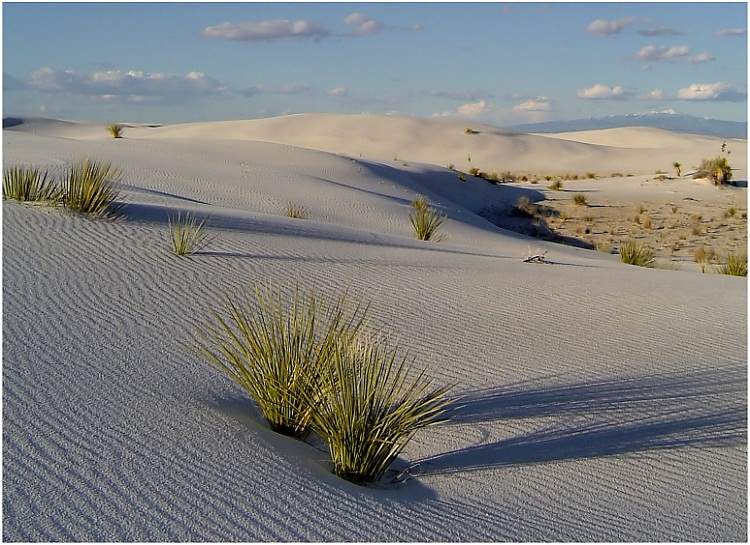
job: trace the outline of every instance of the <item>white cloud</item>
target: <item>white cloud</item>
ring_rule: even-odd
[[[642,61],[662,61],[687,56],[690,52],[689,47],[685,45],[677,46],[662,46],[648,45],[642,47],[635,55],[635,59]]]
[[[226,22],[213,26],[206,27],[201,33],[203,37],[242,41],[267,41],[291,38],[306,38],[319,39],[331,34],[327,29],[316,23],[306,20],[300,20],[278,19],[279,20],[249,21],[236,23]]]
[[[697,64],[711,62],[715,60],[714,56],[707,52],[703,52],[698,54],[697,54],[690,58],[690,63]]]
[[[456,110],[457,113],[468,117],[473,117],[478,115],[486,111],[488,107],[488,103],[484,100],[480,100],[476,102],[467,103],[460,105]]]
[[[681,32],[672,28],[666,27],[657,27],[653,28],[645,29],[638,30],[638,34],[642,36],[652,37],[659,36],[674,36],[683,34]]]
[[[654,89],[638,97],[642,100],[651,100],[653,101],[664,100],[667,98],[663,90],[659,89]]]
[[[131,70],[127,71],[113,70],[100,71],[88,74],[67,70],[59,70],[48,67],[44,67],[33,72],[27,84],[33,90],[44,92],[86,96],[106,101],[123,101],[141,103],[168,101],[180,101],[223,94],[227,89],[221,82],[200,72],[190,72],[183,76],[156,72],[151,73],[140,70]]]
[[[585,29],[590,33],[600,36],[609,36],[620,33],[625,27],[633,21],[633,17],[626,17],[621,19],[609,21],[601,19],[597,19],[591,22]]]
[[[694,83],[685,88],[679,89],[677,95],[679,99],[693,101],[716,101],[739,102],[746,100],[747,96],[746,91],[741,91],[726,83],[719,82],[715,83]]]
[[[326,93],[327,95],[335,97],[339,97],[346,96],[349,94],[349,90],[345,87],[333,87],[335,88],[329,89]]]
[[[447,91],[430,90],[425,93],[428,95],[434,97],[452,100],[468,102],[469,101],[476,101],[485,98],[491,98],[493,95],[487,92],[479,90],[469,90]]]
[[[578,90],[577,94],[578,98],[594,100],[606,100],[623,99],[627,97],[627,93],[621,85],[610,86],[603,84],[595,84],[592,87]]]
[[[717,35],[722,36],[747,36],[747,28],[727,28],[721,30],[717,32]]]
[[[355,12],[345,17],[344,22],[351,27],[351,35],[358,36],[363,36],[375,34],[383,30],[384,28],[384,24],[363,14],[358,12]]]
[[[308,84],[290,83],[277,86],[268,86],[260,84],[253,85],[239,91],[240,94],[247,96],[254,96],[259,94],[282,95],[296,95],[310,93],[314,89]]]
[[[552,102],[550,98],[542,96],[524,101],[514,106],[512,111],[519,112],[549,112],[552,108]]]

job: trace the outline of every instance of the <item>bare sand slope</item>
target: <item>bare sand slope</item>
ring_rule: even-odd
[[[111,160],[125,169],[122,185],[128,204],[120,221],[92,221],[49,208],[3,203],[3,536],[5,540],[203,540],[476,540],[678,540],[737,541],[747,539],[746,500],[746,281],[738,278],[635,268],[594,252],[531,241],[493,227],[472,212],[481,205],[514,199],[522,189],[460,182],[437,167],[358,160],[271,143],[164,139],[86,140],[5,130],[5,164],[26,163],[57,169],[75,157],[92,156]],[[268,432],[241,391],[180,345],[225,292],[239,293],[256,281],[291,286],[297,282],[330,297],[347,287],[354,297],[372,301],[373,326],[388,330],[440,382],[456,381],[467,402],[447,423],[415,436],[398,467],[413,463],[415,478],[401,486],[358,488],[329,474],[324,451]],[[181,259],[168,253],[166,213],[181,208],[210,214],[215,239],[202,255]],[[409,238],[408,202],[419,192],[427,194],[448,213],[445,243],[422,243]],[[549,248],[553,265],[523,264],[520,259],[528,246]],[[310,207],[309,220],[290,220],[280,212],[289,200]]]

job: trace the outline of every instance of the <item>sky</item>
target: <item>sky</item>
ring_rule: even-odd
[[[167,122],[243,119],[303,112],[374,113],[428,117],[458,117],[504,126],[524,123],[665,110],[738,122],[747,120],[747,7],[745,3],[441,3],[377,4],[373,3],[45,4],[3,3],[3,114],[111,122]]]

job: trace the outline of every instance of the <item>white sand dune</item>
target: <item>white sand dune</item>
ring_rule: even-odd
[[[558,153],[570,168],[584,157],[609,166],[630,155],[656,163],[663,151],[618,149],[531,135],[512,136],[484,126],[480,135],[464,135],[461,124],[354,116],[337,125],[323,116],[293,116],[271,120],[129,129],[121,141],[94,134],[93,127],[36,122],[3,131],[5,164],[30,163],[57,171],[73,159],[91,155],[123,166],[124,217],[117,221],[92,221],[54,209],[3,202],[4,385],[3,536],[7,541],[103,540],[295,540],[460,541],[512,540],[737,541],[746,539],[747,292],[745,279],[631,267],[603,254],[533,240],[496,228],[475,214],[483,206],[506,204],[537,190],[462,181],[440,166],[467,152],[451,145],[473,138],[472,158],[506,158],[508,169],[550,160],[546,153]],[[224,295],[270,280],[284,286],[302,285],[330,297],[347,288],[355,298],[372,301],[373,327],[383,327],[441,383],[455,382],[466,403],[447,423],[416,435],[398,466],[415,463],[414,478],[402,486],[356,487],[329,474],[325,451],[269,432],[239,389],[181,344]],[[166,213],[186,209],[209,215],[215,239],[202,255],[179,259],[168,252]],[[409,201],[423,192],[448,214],[445,243],[413,241],[408,223]],[[547,248],[553,265],[522,264],[528,248]],[[290,200],[310,209],[309,220],[286,219],[282,210]],[[352,142],[349,119],[359,120],[361,140]],[[290,146],[336,150],[355,158]],[[381,129],[393,121],[407,134]],[[391,161],[395,152],[410,164]]]

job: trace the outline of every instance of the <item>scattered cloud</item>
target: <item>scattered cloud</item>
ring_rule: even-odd
[[[649,100],[653,101],[664,100],[667,98],[663,90],[659,89],[654,89],[638,97],[642,100]]]
[[[486,98],[493,98],[492,94],[488,92],[479,90],[467,90],[445,91],[431,90],[424,93],[429,96],[433,97],[466,102],[473,101],[477,101]]]
[[[679,99],[691,101],[715,101],[740,102],[747,99],[747,92],[738,89],[726,83],[718,82],[716,83],[694,83],[685,88],[679,89],[677,95]]]
[[[714,56],[707,52],[703,52],[697,54],[690,58],[690,63],[697,64],[711,62],[715,60],[715,56]]]
[[[42,92],[85,96],[105,101],[121,101],[141,103],[158,103],[167,100],[173,102],[220,95],[226,91],[226,87],[219,81],[201,72],[190,72],[185,75],[178,75],[155,72],[151,73],[139,70],[122,71],[118,70],[110,70],[94,72],[89,74],[45,67],[34,71],[26,84],[30,89]]]
[[[717,33],[718,36],[736,36],[738,37],[747,35],[747,28],[727,28],[719,31]]]
[[[637,33],[642,36],[650,37],[667,36],[672,36],[681,35],[682,32],[672,28],[660,26],[651,28],[638,30]]]
[[[583,89],[579,89],[577,93],[578,98],[592,100],[618,100],[627,98],[628,94],[621,85],[610,86],[603,84],[596,84],[591,87]]]
[[[260,84],[254,85],[241,90],[238,92],[241,94],[249,97],[261,94],[280,95],[297,95],[310,93],[313,89],[310,85],[294,83],[277,86],[268,86]]]
[[[542,96],[532,99],[526,100],[514,106],[512,111],[519,112],[549,112],[552,108],[552,99]]]
[[[213,26],[206,27],[201,33],[203,37],[239,41],[269,41],[296,38],[319,39],[327,36],[331,33],[319,24],[306,20],[276,19],[278,20],[254,21],[248,21],[236,23],[226,22]]]
[[[585,29],[590,33],[599,36],[611,36],[619,33],[629,24],[633,22],[633,17],[626,17],[621,19],[608,21],[601,19],[597,19],[591,22]]]
[[[473,117],[478,115],[486,111],[488,107],[488,103],[484,100],[478,100],[480,101],[467,103],[463,104],[456,109],[457,113],[469,117]]]
[[[340,87],[335,87],[327,91],[326,94],[333,97],[339,97],[348,96],[349,92],[349,90],[345,87],[338,86]]]
[[[642,61],[663,61],[687,56],[690,52],[689,47],[685,45],[675,46],[665,46],[645,45],[635,55],[635,59]]]
[[[345,17],[344,22],[351,27],[351,35],[356,36],[363,36],[375,34],[382,31],[386,26],[381,22],[371,18],[359,12],[354,12]]]

